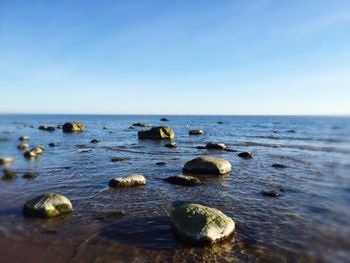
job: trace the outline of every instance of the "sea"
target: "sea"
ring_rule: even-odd
[[[111,115],[0,115],[0,156],[9,156],[15,159],[14,163],[1,169],[8,169],[17,173],[17,179],[0,182],[0,262],[214,262],[350,262],[350,117],[296,116],[181,116]],[[225,240],[209,246],[199,246],[187,243],[175,235],[169,216],[175,204],[180,201],[193,202],[216,208],[235,220],[236,226],[234,234]],[[202,182],[201,186],[189,187],[170,184],[163,179],[169,176],[181,175],[184,163],[203,154],[228,159],[233,166],[232,173],[221,176],[197,175]],[[22,209],[25,202],[37,196],[49,192],[62,194],[71,200],[74,210],[72,214],[49,219],[31,218],[22,215]],[[176,149],[163,146],[170,141],[138,140],[137,131],[149,129],[140,127],[129,128],[135,122],[146,122],[156,126],[170,126],[175,132]],[[125,188],[108,188],[108,181],[113,178],[131,174],[143,174],[147,181],[145,186]],[[38,159],[24,159],[22,150],[17,149],[20,136],[30,136],[30,147],[42,146],[46,149]],[[37,129],[41,125],[57,126],[71,121],[84,122],[85,130],[80,133],[63,133],[60,128],[50,132]],[[225,143],[231,151],[202,149],[209,142]],[[245,160],[237,155],[241,152],[253,152],[254,158]],[[276,198],[262,195],[262,191],[277,191],[280,195]],[[194,136],[188,135],[191,129],[203,129],[204,135]],[[39,173],[35,179],[24,179],[23,175],[29,172]],[[272,164],[283,164],[286,168],[274,168]],[[121,158],[116,163],[110,160],[116,157]],[[169,121],[159,121],[163,117],[167,117]],[[94,139],[99,140],[95,145],[90,141]]]

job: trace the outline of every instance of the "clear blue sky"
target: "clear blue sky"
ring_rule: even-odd
[[[150,114],[350,114],[350,1],[292,0],[240,0],[170,0],[58,1],[0,0],[0,113],[43,113]]]

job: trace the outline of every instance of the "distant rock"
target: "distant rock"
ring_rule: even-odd
[[[235,228],[235,222],[229,217],[217,209],[197,204],[189,203],[185,203],[175,208],[171,215],[171,221],[174,226],[176,231],[182,238],[186,242],[201,244],[211,244],[228,237],[232,234]]]
[[[130,125],[128,129],[135,129],[135,127],[131,126]]]
[[[293,130],[288,130],[285,132],[291,133],[295,133],[297,131]]]
[[[199,149],[206,149],[206,147],[204,146],[197,146],[194,148]]]
[[[63,214],[71,213],[73,210],[72,205],[69,199],[62,195],[53,193],[46,193],[48,194],[41,195],[29,201],[24,205],[23,210],[23,214],[28,216],[37,217],[49,218],[57,216]]]
[[[63,125],[57,125],[56,128],[59,129],[63,129]]]
[[[281,194],[278,192],[273,190],[271,191],[261,191],[261,194],[264,196],[270,197],[274,197],[275,198],[280,196]]]
[[[278,168],[282,169],[287,168],[287,165],[275,163],[276,164],[272,164],[273,169],[274,168]]]
[[[168,139],[172,139],[175,137],[175,133],[174,132],[170,127],[166,126],[158,126],[160,127],[155,127],[145,131],[139,131],[138,134],[138,138],[141,139],[151,139],[155,140]]]
[[[204,133],[204,131],[200,129],[198,130],[191,130],[189,131],[189,135],[203,135]]]
[[[21,150],[23,150],[29,148],[29,145],[26,143],[22,143],[18,145],[17,148]]]
[[[54,143],[49,143],[49,147],[56,147],[56,144]]]
[[[30,137],[28,136],[23,136],[19,137],[19,140],[22,141],[26,141],[30,140]]]
[[[70,132],[81,132],[83,131],[85,127],[83,123],[75,122],[68,122],[63,125],[63,132],[69,133]]]
[[[111,158],[112,163],[113,162],[117,162],[129,160],[132,158],[129,157],[115,157]]]
[[[156,165],[161,166],[167,165],[166,164],[166,162],[157,162]]]
[[[220,175],[229,173],[232,171],[232,167],[229,161],[225,160],[226,159],[217,158],[209,156],[201,156],[187,162],[184,167],[183,170],[184,173],[195,174],[211,174]]]
[[[151,127],[152,125],[148,123],[140,122],[132,124],[132,126],[139,127]]]
[[[38,175],[38,173],[34,172],[28,172],[24,174],[23,177],[23,178],[28,179],[33,179],[37,177]]]
[[[172,148],[176,148],[177,146],[176,142],[172,142],[168,144],[163,145],[165,146],[163,147]]]
[[[6,165],[10,164],[14,162],[14,158],[10,157],[0,157],[0,165]]]
[[[201,184],[201,182],[198,178],[191,176],[181,175],[179,176],[171,176],[164,179],[166,181],[172,184],[187,186],[197,186]]]
[[[223,143],[217,143],[209,142],[208,144],[207,142],[206,149],[208,149],[224,150],[228,147]]]
[[[52,126],[42,125],[40,127],[39,125],[39,130],[47,131],[51,131],[49,132],[54,131],[55,131],[55,127]]]
[[[115,178],[110,180],[108,184],[111,187],[129,187],[134,186],[145,185],[146,184],[146,180],[144,176],[137,174],[133,174],[125,177],[121,177]]]
[[[160,121],[169,121],[169,119],[165,118],[161,118]]]
[[[242,152],[237,155],[240,157],[246,159],[251,159],[255,156],[250,152]]]
[[[99,143],[100,141],[96,139],[94,139],[90,141],[90,143],[95,144]]]
[[[237,152],[237,150],[226,148],[225,151],[230,152]]]
[[[6,181],[12,180],[16,179],[17,176],[15,172],[7,169],[4,169],[3,171],[3,175],[1,179],[1,180]]]
[[[224,124],[224,122],[220,121],[218,121],[217,124]]]

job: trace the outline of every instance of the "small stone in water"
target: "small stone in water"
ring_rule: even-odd
[[[280,196],[281,194],[278,192],[273,190],[271,191],[261,191],[261,194],[264,196],[273,197],[275,198]]]

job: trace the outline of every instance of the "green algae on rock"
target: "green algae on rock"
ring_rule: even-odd
[[[72,205],[69,199],[62,195],[54,193],[46,193],[48,194],[41,195],[31,200],[26,203],[23,208],[23,214],[28,216],[37,217],[49,218],[57,216],[63,214],[71,213],[73,210]]]
[[[171,221],[177,232],[185,241],[194,243],[205,244],[209,244],[214,243],[227,237],[232,234],[235,228],[235,222],[229,217],[217,209],[197,204],[189,203],[178,205],[171,214]]]

